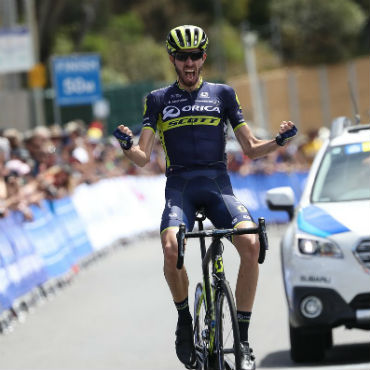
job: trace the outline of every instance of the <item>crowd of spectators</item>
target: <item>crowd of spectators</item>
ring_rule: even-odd
[[[109,140],[104,140],[96,134],[98,127],[92,127],[87,130],[83,121],[76,120],[68,123],[63,127],[56,125],[48,127],[39,126],[34,129],[24,133],[12,128],[3,129],[0,133],[0,215],[6,215],[9,210],[20,210],[26,219],[33,218],[28,205],[38,203],[45,198],[59,198],[73,192],[74,187],[83,182],[91,183],[103,177],[120,175],[124,170],[123,157],[118,155],[119,151],[114,142]]]
[[[228,155],[228,167],[229,171],[245,176],[258,173],[267,174],[271,174],[275,172],[284,172],[289,173],[293,171],[299,172],[302,171],[308,171],[317,152],[329,134],[329,129],[323,127],[319,129],[312,129],[306,134],[299,133],[289,145],[279,148],[275,151],[264,157],[256,160],[251,160],[240,151],[240,147],[236,140],[229,139],[226,147]],[[263,139],[267,139],[271,137],[268,133],[260,132],[256,130],[256,136]]]
[[[159,140],[155,142],[151,162],[143,168],[133,165],[123,154],[116,140],[111,136],[104,134],[104,126],[99,122],[93,122],[87,126],[82,120],[75,120],[63,125],[39,126],[25,133],[13,128],[1,129],[0,134],[0,217],[6,215],[9,210],[20,210],[26,219],[32,219],[32,214],[29,209],[29,204],[37,204],[44,198],[59,198],[72,193],[74,188],[81,183],[91,184],[103,178],[128,175],[147,176],[164,173],[166,165],[164,155]],[[249,174],[258,173],[270,174],[276,171],[304,171],[309,168],[314,154],[320,146],[320,136],[316,132],[305,140],[299,139],[287,146],[280,148],[275,152],[262,159],[252,161],[242,153],[239,146],[235,140],[229,138],[227,145],[229,171],[245,176]]]

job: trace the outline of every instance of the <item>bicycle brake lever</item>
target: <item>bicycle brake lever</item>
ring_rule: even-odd
[[[182,269],[184,262],[184,244],[186,228],[184,223],[183,223],[179,225],[179,230],[176,235],[178,246],[178,253],[177,264],[176,266],[178,270]]]

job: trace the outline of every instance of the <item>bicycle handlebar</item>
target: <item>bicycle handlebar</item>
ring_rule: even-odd
[[[213,237],[221,238],[227,236],[235,235],[252,234],[259,234],[260,250],[264,250],[264,251],[268,249],[268,243],[266,231],[265,220],[262,216],[258,220],[258,226],[249,228],[221,229],[215,229],[203,230],[192,232],[186,232],[185,224],[180,224],[178,233],[176,235],[178,244],[178,248],[177,269],[181,269],[183,267],[184,259],[184,244],[185,238]],[[265,254],[260,254],[258,263],[263,263]]]

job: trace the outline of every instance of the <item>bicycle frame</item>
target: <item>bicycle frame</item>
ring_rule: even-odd
[[[202,292],[199,301],[199,307],[196,307],[196,314],[199,318],[204,296],[205,305],[205,317],[204,322],[206,329],[200,335],[205,339],[206,345],[201,348],[196,348],[197,356],[198,360],[203,364],[208,360],[208,356],[216,355],[218,345],[216,341],[216,315],[215,302],[219,291],[225,290],[225,284],[228,286],[225,276],[222,254],[223,254],[223,245],[221,241],[221,237],[246,234],[258,234],[260,243],[260,252],[258,262],[263,264],[265,257],[265,253],[268,248],[268,244],[264,218],[260,217],[258,220],[258,226],[249,228],[237,229],[218,229],[204,230],[203,226],[203,222],[206,218],[204,212],[200,211],[196,217],[198,224],[198,231],[194,232],[186,232],[185,224],[180,224],[178,234],[177,232],[178,251],[177,268],[181,270],[184,260],[184,250],[185,238],[199,238],[201,251],[203,279]],[[212,237],[212,241],[208,249],[206,248],[205,237]],[[209,270],[209,265],[212,261],[212,285]]]
[[[204,236],[199,236],[202,262],[203,283],[202,285],[206,308],[206,313],[205,322],[208,332],[207,338],[209,354],[213,354],[215,341],[215,310],[214,299],[218,286],[218,282],[225,279],[222,255],[223,251],[223,245],[220,239],[222,236],[215,236],[207,250]],[[202,219],[198,219],[198,227],[199,231],[204,231]],[[212,280],[213,284],[212,285],[209,271],[209,265],[212,259]],[[197,309],[199,314],[201,307],[201,303]],[[204,357],[202,360],[205,361]]]

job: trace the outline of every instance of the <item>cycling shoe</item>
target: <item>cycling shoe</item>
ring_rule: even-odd
[[[193,332],[192,323],[188,323],[190,324],[177,325],[175,347],[176,345],[176,353],[179,360],[189,369],[196,368],[196,359],[193,338]]]

